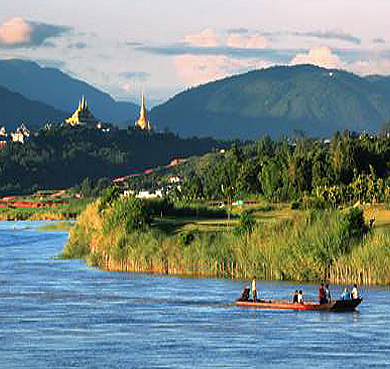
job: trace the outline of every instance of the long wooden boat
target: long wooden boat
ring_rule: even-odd
[[[311,301],[306,301],[302,303],[294,303],[289,301],[263,300],[259,300],[255,302],[252,300],[245,300],[239,299],[235,301],[235,306],[249,307],[271,309],[281,309],[304,310],[312,310],[335,311],[351,311],[355,310],[358,305],[362,302],[362,297],[357,299],[349,300],[337,300],[326,303],[321,304],[317,302]]]

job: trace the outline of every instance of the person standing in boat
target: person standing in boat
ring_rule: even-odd
[[[251,283],[252,292],[253,302],[257,302],[257,288],[256,277],[254,276]]]
[[[326,303],[332,302],[331,301],[331,296],[329,288],[329,284],[327,283],[325,287],[325,295]]]
[[[325,299],[324,283],[321,283],[319,287],[318,293],[319,297],[319,303],[322,304],[326,302]]]
[[[358,299],[359,297],[358,288],[357,290],[357,286],[356,282],[353,286],[351,293],[351,296],[353,300]]]

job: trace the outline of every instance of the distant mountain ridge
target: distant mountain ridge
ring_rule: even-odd
[[[57,69],[42,67],[35,62],[17,59],[11,59],[9,60],[0,60],[0,85],[5,87],[11,91],[16,92],[31,100],[39,101],[51,106],[55,109],[71,113],[76,109],[81,95],[85,96],[92,111],[96,117],[100,120],[112,123],[122,127],[135,120],[139,110],[139,106],[130,102],[119,102],[114,100],[109,94],[105,93],[83,81],[73,78]],[[3,119],[1,112],[0,113],[0,119]],[[46,117],[50,120],[50,116]]]
[[[8,131],[13,130],[22,123],[26,125],[30,128],[37,128],[49,122],[52,123],[61,123],[68,115],[68,113],[58,110],[44,103],[27,99],[23,96],[21,94],[10,91],[4,87],[0,86],[0,127],[5,126]]]
[[[167,127],[182,136],[211,136],[224,139],[229,138],[256,139],[265,134],[275,137],[290,135],[295,131],[302,131],[309,135],[329,136],[333,131],[348,129],[358,131],[362,130],[375,131],[380,125],[390,121],[390,77],[380,76],[361,77],[345,71],[318,67],[310,65],[301,65],[297,66],[281,66],[258,70],[230,77],[193,88],[178,94],[163,104],[152,109],[151,120],[161,128]]]
[[[313,136],[330,136],[335,130],[376,131],[381,125],[390,122],[390,77],[375,75],[363,77],[341,70],[323,68],[309,65],[278,66],[237,75],[189,89],[173,97],[163,104],[152,109],[149,115],[153,129],[162,130],[167,128],[183,137],[213,137],[217,139],[245,139],[255,140],[265,134],[275,138],[285,135],[290,136],[297,132]],[[73,78],[54,68],[45,68],[32,61],[14,59],[0,61],[0,86],[6,87],[0,91],[3,97],[0,103],[0,124],[10,129],[23,122],[31,126],[39,125],[49,121],[58,122],[71,115],[77,106],[80,96],[85,95],[89,106],[95,117],[102,121],[109,122],[123,128],[134,124],[139,112],[139,106],[129,102],[117,102],[111,96],[84,82]]]

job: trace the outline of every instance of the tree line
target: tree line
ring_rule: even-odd
[[[112,178],[159,165],[166,165],[174,158],[201,154],[213,150],[215,146],[229,147],[231,143],[221,142],[208,138],[201,139],[195,138],[183,139],[172,133],[167,132],[163,133],[145,132],[132,129],[123,130],[112,127],[110,131],[106,132],[81,126],[72,128],[54,125],[49,128],[41,129],[31,136],[29,140],[23,144],[18,142],[8,141],[5,149],[0,151],[0,193],[34,191],[38,189],[65,188],[81,184],[87,178],[96,186],[99,178]]]
[[[379,202],[388,201],[390,197],[390,138],[386,135],[370,135],[366,133],[358,134],[346,131],[335,133],[330,140],[322,140],[305,138],[295,141],[284,139],[273,141],[267,135],[254,144],[241,147],[234,143],[229,151],[210,154],[189,162],[182,170],[183,184],[174,196],[184,199],[237,199],[253,194],[262,196],[271,201],[292,201],[295,207],[320,207],[336,206],[353,201],[370,202]]]

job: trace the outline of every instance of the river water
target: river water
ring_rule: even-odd
[[[230,304],[248,282],[211,279],[201,279],[107,272],[87,267],[83,261],[55,260],[67,240],[67,232],[39,232],[34,223],[0,223],[0,368],[223,368],[289,368],[293,367],[344,368],[388,367],[390,363],[390,291],[386,288],[361,288],[364,299],[357,312],[351,313],[276,311],[234,307]],[[267,282],[258,282],[264,298],[290,298],[296,287],[302,289],[307,299],[316,293],[317,286]],[[332,286],[333,297],[341,293],[341,286]]]

